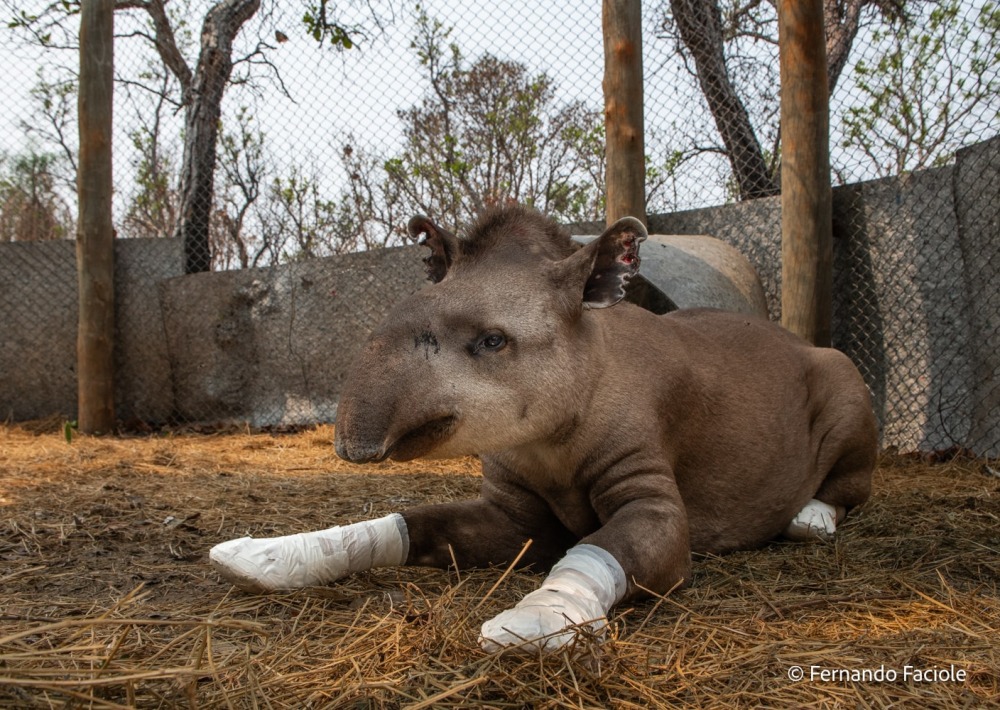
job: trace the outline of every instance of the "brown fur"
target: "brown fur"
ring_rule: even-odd
[[[589,246],[576,251],[555,224],[521,207],[484,216],[463,242],[425,220],[417,225],[435,235],[434,245],[449,258],[437,263],[438,280],[396,308],[367,344],[343,392],[336,429],[338,454],[353,461],[479,454],[483,462],[484,485],[479,500],[420,507],[403,513],[411,537],[408,564],[478,566],[510,563],[528,538],[534,542],[522,563],[549,566],[578,541],[609,550],[626,571],[630,594],[665,591],[690,577],[691,551],[718,552],[758,546],[777,536],[813,496],[847,511],[868,499],[877,433],[867,389],[853,364],[838,351],[815,348],[772,323],[721,311],[692,310],[657,316],[620,300],[619,288],[638,267],[635,248],[646,234],[635,220],[621,221]],[[489,334],[502,334],[506,344],[493,350]]]
[[[460,254],[463,259],[471,260],[508,248],[511,254],[531,254],[532,250],[539,250],[547,259],[556,260],[567,257],[579,248],[572,240],[568,232],[536,211],[517,205],[492,208],[481,214],[460,243]]]

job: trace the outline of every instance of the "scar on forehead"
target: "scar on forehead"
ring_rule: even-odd
[[[439,343],[434,333],[426,330],[414,337],[414,350],[424,346],[425,357],[429,357],[433,348],[433,354],[438,354],[440,351]]]

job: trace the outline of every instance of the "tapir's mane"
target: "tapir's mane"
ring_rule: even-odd
[[[460,250],[463,258],[472,259],[494,251],[513,247],[525,253],[539,254],[547,259],[560,260],[572,254],[578,247],[571,239],[568,231],[534,209],[519,204],[490,208],[481,213],[460,242]]]

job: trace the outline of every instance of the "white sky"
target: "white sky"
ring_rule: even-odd
[[[266,82],[263,96],[236,87],[226,94],[224,114],[248,104],[259,123],[275,161],[289,165],[309,159],[336,164],[344,135],[353,134],[359,145],[389,153],[401,143],[396,110],[415,104],[426,89],[415,53],[407,47],[414,33],[412,5],[395,8],[395,21],[356,49],[344,53],[318,47],[301,24],[302,5],[295,1],[273,10],[273,18],[254,18],[245,27],[241,36],[243,47],[254,45],[258,36],[277,48],[269,54],[293,100],[280,93],[273,82]],[[549,6],[527,0],[478,4],[448,0],[430,0],[422,4],[428,14],[455,28],[451,39],[459,43],[466,58],[473,60],[487,51],[501,57],[527,61],[532,72],[548,72],[556,79],[561,100],[582,99],[600,107],[603,64],[599,3],[576,0]],[[23,150],[28,141],[20,123],[32,119],[29,92],[36,83],[36,69],[43,64],[68,66],[75,73],[75,52],[47,52],[15,45],[8,30],[0,30],[0,60],[6,68],[5,102],[0,103],[0,150],[10,153]],[[134,125],[135,107],[128,102],[126,90],[116,89],[116,172],[126,172],[121,155],[128,147],[127,128]],[[154,56],[139,39],[120,39],[116,45],[116,71],[122,74],[142,65],[142,55]],[[125,33],[133,24],[120,15],[116,19],[116,33]],[[272,27],[279,27],[290,39],[279,45],[272,37]],[[574,25],[559,24],[566,16],[574,16]],[[174,132],[180,132],[180,119],[173,122]],[[50,79],[59,72],[47,69]]]
[[[241,105],[249,105],[258,120],[275,164],[285,167],[313,160],[330,175],[339,173],[338,155],[344,136],[354,133],[356,145],[390,155],[399,147],[400,135],[396,110],[415,104],[426,89],[418,62],[407,41],[413,34],[413,4],[396,5],[394,23],[359,49],[338,53],[318,46],[303,32],[301,0],[271,4],[269,18],[261,10],[240,35],[245,49],[261,37],[277,48],[269,53],[293,99],[284,98],[269,82],[258,95],[236,87],[227,94],[224,109],[229,116]],[[541,3],[536,0],[425,0],[422,4],[429,15],[454,28],[452,36],[470,62],[486,52],[526,63],[531,73],[547,72],[557,85],[559,103],[580,99],[597,108],[602,102],[603,55],[600,20],[601,4],[595,0],[564,0],[558,3]],[[689,76],[668,60],[672,48],[667,41],[654,39],[657,4],[645,4],[646,127],[648,132],[659,132],[662,141],[681,141],[684,128],[705,118],[705,107]],[[29,97],[39,67],[61,64],[75,73],[76,55],[72,52],[47,52],[16,45],[10,30],[0,28],[0,59],[5,69],[5,98],[0,104],[0,152],[21,152],[28,142],[20,123],[33,119]],[[692,165],[678,194],[678,208],[715,204],[726,199],[721,180],[726,168],[718,158],[708,158]],[[148,117],[148,109],[128,102],[127,93],[119,88],[116,95],[116,170],[119,177],[119,204],[128,191],[129,159],[128,128],[135,125],[137,109]],[[120,73],[133,72],[153,51],[139,39],[120,39],[116,45],[116,64]],[[853,159],[836,146],[837,119],[832,120],[834,161],[842,166]],[[194,8],[188,15],[197,30],[206,0],[189,0]],[[279,27],[290,39],[279,46],[272,37],[273,27]],[[119,14],[115,30],[125,33],[133,24]],[[995,135],[998,123],[996,116],[987,116],[983,125]],[[863,30],[854,46],[864,48],[871,38]],[[970,8],[980,7],[984,0],[964,0]],[[848,69],[840,88],[850,91]],[[179,136],[179,116],[172,123],[172,131]],[[872,177],[859,170],[851,179]]]

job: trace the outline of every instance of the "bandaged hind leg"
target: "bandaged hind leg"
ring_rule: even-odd
[[[834,535],[838,521],[844,517],[845,513],[843,508],[838,508],[816,499],[811,499],[788,525],[784,532],[786,538],[796,541],[819,540],[828,540]]]
[[[350,574],[374,568],[401,565],[406,561],[409,543],[405,521],[401,515],[393,514],[382,518],[324,530],[272,538],[240,538],[221,543],[212,548],[209,555],[211,563],[224,579],[244,590],[254,592],[284,591],[331,583]]]

